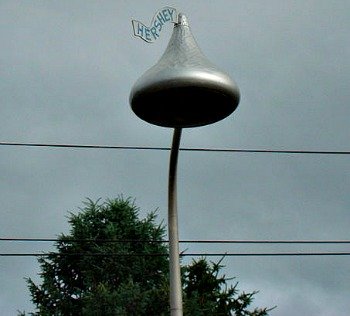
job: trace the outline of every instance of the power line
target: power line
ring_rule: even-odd
[[[183,253],[179,256],[186,257],[190,256],[195,257],[212,257],[216,256],[225,257],[242,257],[253,256],[257,257],[286,256],[349,256],[350,252],[295,252],[255,253],[212,253],[199,252],[195,253]],[[57,256],[55,257],[64,256],[75,256],[73,257],[81,256],[85,256],[98,257],[102,256],[109,257],[133,257],[148,256],[168,256],[168,254],[154,253],[145,254],[137,253],[131,253],[127,254],[123,253],[0,253],[0,257],[40,257]]]
[[[225,244],[350,244],[350,240],[218,240],[220,239],[214,240],[215,239],[207,240],[200,239],[196,240],[180,240],[179,243],[192,243]],[[169,240],[148,240],[126,239],[117,240],[115,239],[75,239],[39,238],[0,238],[0,241],[7,242],[67,242],[88,242],[111,243],[128,243],[132,242],[139,243],[167,243]]]
[[[170,151],[169,147],[136,146],[127,146],[105,145],[89,145],[77,144],[37,143],[30,143],[8,142],[0,142],[0,146],[32,147],[60,148],[83,149],[105,149],[128,150],[151,150],[166,151]],[[202,152],[215,152],[238,153],[259,153],[282,154],[310,154],[333,155],[349,155],[350,151],[322,151],[300,150],[281,150],[259,149],[244,149],[222,148],[180,148],[181,151]]]

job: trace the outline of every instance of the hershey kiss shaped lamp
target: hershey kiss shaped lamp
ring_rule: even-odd
[[[180,13],[177,22],[174,27],[172,36],[163,55],[157,63],[143,74],[136,82],[131,90],[130,99],[131,108],[137,116],[148,122],[159,126],[181,128],[202,126],[216,122],[230,115],[238,106],[240,95],[238,87],[230,77],[211,63],[203,54],[199,48],[192,34],[186,16]]]
[[[232,79],[225,73],[221,71],[208,60],[200,50],[192,34],[186,16],[180,13],[174,27],[172,36],[166,49],[160,60],[137,80],[130,93],[130,103],[132,109],[138,117],[152,124],[160,126],[174,128],[174,134],[170,157],[168,203],[169,256],[170,274],[170,312],[172,316],[179,316],[183,315],[181,276],[179,258],[176,181],[177,160],[182,128],[194,127],[206,125],[222,120],[229,115],[237,108],[240,98],[239,89]]]

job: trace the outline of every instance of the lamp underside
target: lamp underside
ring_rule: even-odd
[[[165,127],[194,127],[206,125],[216,122],[228,116],[235,110],[238,105],[239,99],[237,95],[228,94],[223,92],[206,87],[190,86],[185,87],[169,88],[167,89],[163,88],[157,91],[150,89],[146,91],[140,91],[133,96],[131,107],[137,116],[146,121],[152,124]]]

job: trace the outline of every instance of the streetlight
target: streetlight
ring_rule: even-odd
[[[194,127],[206,125],[216,122],[228,116],[237,108],[240,97],[239,89],[227,74],[217,69],[201,52],[192,34],[186,16],[180,13],[174,27],[172,36],[166,49],[160,60],[137,80],[130,93],[130,103],[132,109],[138,117],[154,125],[174,128],[173,140],[170,157],[169,174],[168,203],[169,259],[170,271],[170,308],[172,316],[179,316],[183,315],[182,300],[182,291],[179,256],[176,175],[178,155],[182,128]]]

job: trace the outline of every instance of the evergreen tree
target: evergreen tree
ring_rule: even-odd
[[[151,211],[144,219],[139,220],[139,210],[130,199],[117,198],[103,203],[88,200],[78,214],[70,213],[68,218],[71,229],[68,235],[60,235],[55,245],[56,251],[38,259],[41,269],[42,284],[37,285],[31,279],[27,279],[29,290],[37,310],[30,315],[51,316],[81,315],[92,316],[153,316],[169,315],[168,256],[168,249],[161,241],[165,236],[165,226],[156,224],[156,213]],[[238,295],[236,286],[228,287],[225,277],[219,277],[220,263],[210,264],[203,258],[183,268],[184,302],[184,314],[193,316],[220,315],[247,315],[260,316],[267,315],[267,309],[258,309],[251,312],[247,309],[255,292],[247,294],[243,293]]]

